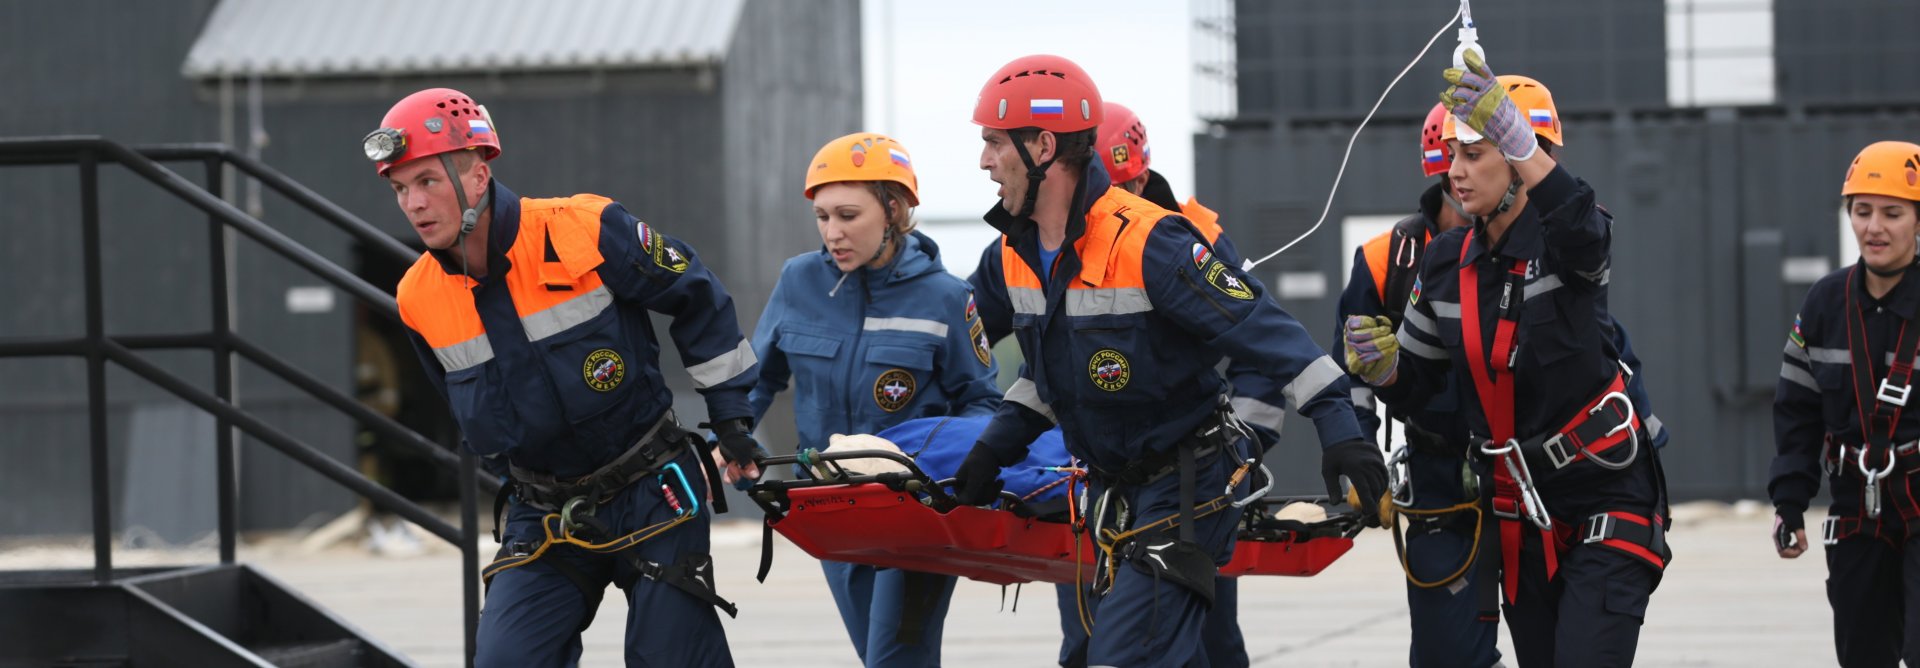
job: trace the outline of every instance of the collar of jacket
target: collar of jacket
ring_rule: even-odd
[[[1541,258],[1544,250],[1544,242],[1542,236],[1542,224],[1530,203],[1521,209],[1503,237],[1494,248],[1488,249],[1486,242],[1486,232],[1484,223],[1476,223],[1473,242],[1466,251],[1465,262],[1477,261],[1481,256],[1491,253],[1518,260],[1533,260]]]
[[[856,274],[853,278],[871,284],[884,284],[909,280],[930,273],[944,272],[945,268],[939,258],[939,248],[933,240],[916,229],[903,238],[898,250],[886,265],[878,268],[863,266],[855,270]],[[837,278],[838,268],[834,265],[831,254],[823,246],[818,255],[821,265]]]
[[[1438,237],[1441,232],[1439,228],[1438,218],[1446,205],[1443,199],[1444,193],[1442,184],[1436,183],[1430,185],[1421,195],[1418,201],[1419,209],[1425,223],[1429,238]]]
[[[491,216],[487,238],[488,276],[498,276],[507,271],[506,252],[518,234],[520,206],[519,197],[495,179],[489,181],[489,191],[491,195]],[[431,249],[427,252],[437,260],[447,274],[458,275],[462,273],[460,258],[445,249]]]
[[[1902,318],[1911,321],[1920,310],[1920,279],[1913,276],[1920,268],[1920,257],[1915,257],[1915,264],[1909,266],[1905,276],[1883,298],[1875,299],[1866,289],[1865,282],[1867,271],[1863,259],[1858,265],[1861,270],[1853,272],[1856,276],[1850,283],[1849,289],[1855,291],[1863,305],[1868,304],[1883,306],[1892,310]]]

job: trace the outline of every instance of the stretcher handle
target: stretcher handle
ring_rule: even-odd
[[[1293,503],[1307,503],[1321,506],[1329,512],[1326,519],[1308,524],[1308,528],[1336,528],[1342,537],[1352,538],[1358,535],[1364,528],[1362,514],[1343,502],[1333,503],[1327,495],[1321,495],[1271,496],[1261,497],[1254,505],[1264,512],[1272,512]],[[1244,519],[1250,522],[1257,519],[1252,512]]]
[[[998,492],[999,510],[1014,511],[1018,508],[1028,505],[1020,495],[1003,489]],[[957,478],[948,478],[932,482],[932,487],[942,490],[943,495],[946,488],[953,486],[956,482]],[[943,511],[959,505],[956,498],[953,505],[937,508]]]
[[[902,453],[875,449],[862,449],[831,452],[816,452],[808,458],[812,461],[819,462],[874,458],[890,460],[907,468],[911,478],[927,483],[922,486],[936,503],[951,507],[958,504],[945,490],[942,485],[934,483],[912,458]],[[800,464],[798,454],[771,456],[762,459],[762,467]],[[879,482],[878,476],[848,474],[847,482]],[[819,479],[808,469],[803,468],[809,478]]]

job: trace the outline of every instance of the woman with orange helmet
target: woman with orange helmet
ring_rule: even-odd
[[[1000,401],[993,360],[968,285],[945,270],[934,241],[913,229],[912,210],[919,203],[911,156],[897,140],[875,133],[854,133],[826,143],[807,166],[804,195],[810,200],[823,247],[788,259],[752,337],[761,375],[749,398],[757,424],[778,393],[795,384],[795,417],[800,449],[827,449],[830,434],[872,434],[919,416],[989,416]],[[856,651],[866,666],[938,667],[943,623],[956,578],[823,560],[829,586]]]
[[[1920,212],[1920,144],[1886,140],[1865,147],[1848,168],[1841,193],[1860,256],[1858,262],[1827,275],[1811,287],[1789,334],[1775,400],[1776,454],[1768,490],[1776,509],[1775,546],[1781,558],[1796,559],[1808,549],[1803,515],[1825,476],[1831,483],[1832,501],[1822,532],[1829,575],[1827,583],[1834,624],[1836,657],[1842,667],[1920,665],[1920,591],[1911,585],[1920,578],[1920,566],[1908,552],[1920,514],[1920,458],[1913,444],[1920,439],[1920,411],[1907,410],[1917,347],[1920,343],[1920,283],[1904,280],[1916,263],[1916,217]]]
[[[1494,76],[1476,51],[1467,51],[1464,67],[1446,70],[1443,98],[1452,125],[1450,183],[1472,224],[1440,234],[1427,245],[1401,321],[1356,315],[1345,322],[1346,367],[1392,405],[1426,406],[1451,391],[1460,399],[1467,455],[1491,471],[1491,509],[1478,528],[1484,544],[1475,576],[1482,620],[1503,606],[1520,666],[1631,666],[1649,601],[1671,556],[1666,534],[1670,516],[1650,417],[1629,386],[1638,376],[1624,363],[1607,306],[1612,218],[1596,204],[1595,191],[1554,160],[1562,141],[1560,116],[1545,85],[1523,76]]]

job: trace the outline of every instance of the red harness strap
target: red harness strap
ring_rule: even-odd
[[[1463,337],[1467,362],[1494,444],[1515,443],[1515,379],[1511,376],[1514,359],[1518,304],[1525,296],[1519,293],[1526,272],[1526,260],[1516,260],[1506,276],[1490,356],[1486,354],[1482,340],[1478,273],[1477,264],[1467,261],[1466,254],[1474,238],[1474,230],[1470,230],[1463,243],[1458,273]],[[1518,590],[1519,560],[1522,532],[1520,521],[1523,489],[1508,467],[1497,464],[1493,467],[1494,487],[1493,509],[1499,518],[1503,571],[1503,590],[1509,603],[1515,602]],[[1543,528],[1540,533],[1547,564],[1547,575],[1550,580],[1557,570],[1557,552],[1552,530]],[[1511,456],[1520,457],[1517,450]]]
[[[1863,513],[1867,519],[1878,519],[1882,497],[1879,481],[1895,472],[1898,457],[1893,442],[1900,418],[1910,396],[1916,346],[1920,344],[1920,328],[1911,327],[1903,320],[1886,377],[1876,386],[1874,382],[1876,361],[1867,337],[1863,305],[1856,304],[1854,299],[1856,266],[1848,274],[1844,311],[1847,319],[1847,336],[1851,376],[1863,440],[1861,457],[1855,466],[1863,478]],[[1920,516],[1920,503],[1915,502],[1908,476],[1901,476],[1906,493],[1895,498],[1903,519],[1912,520]],[[1872,455],[1884,457],[1885,464],[1876,466],[1869,462]]]

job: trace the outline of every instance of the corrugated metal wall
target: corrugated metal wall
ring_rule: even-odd
[[[1867,143],[1886,138],[1920,139],[1920,108],[1851,106],[1846,103],[1920,97],[1907,72],[1881,80],[1847,76],[1840,88],[1807,83],[1816,74],[1787,53],[1851,54],[1916,51],[1913,40],[1861,42],[1859,9],[1824,17],[1824,29],[1808,34],[1776,28],[1782,107],[1699,110],[1666,109],[1663,63],[1642,67],[1644,56],[1661,54],[1660,3],[1485,2],[1474,5],[1499,71],[1534,75],[1550,87],[1567,118],[1564,165],[1594,186],[1603,204],[1616,215],[1611,305],[1644,361],[1652,399],[1675,440],[1663,456],[1676,498],[1764,497],[1765,474],[1772,452],[1771,399],[1784,337],[1808,284],[1783,279],[1783,262],[1790,258],[1822,258],[1833,269],[1839,252],[1838,186],[1850,158]],[[1318,216],[1349,136],[1365,108],[1445,16],[1428,3],[1370,2],[1364,10],[1316,3],[1239,2],[1242,117],[1196,138],[1198,196],[1223,213],[1223,224],[1249,254],[1264,254],[1303,232]],[[1341,242],[1340,220],[1351,215],[1405,215],[1429,181],[1417,171],[1418,118],[1439,92],[1442,61],[1431,57],[1408,75],[1358,141],[1326,226],[1297,248],[1258,269],[1271,286],[1282,272],[1318,272],[1330,287],[1323,298],[1282,300],[1327,347],[1334,344],[1336,299],[1346,280],[1340,265],[1354,250]],[[1319,490],[1310,429],[1295,428],[1278,451],[1285,488]],[[1341,45],[1365,35],[1373,60],[1342,64],[1347,55],[1301,45],[1305,39]],[[1776,26],[1814,20],[1816,2],[1776,2]],[[1274,67],[1321,76],[1284,99],[1264,97],[1287,81]],[[1381,63],[1383,44],[1406,46],[1397,63]],[[1494,28],[1511,20],[1537,29]],[[1528,35],[1552,35],[1555,42],[1528,41]],[[1290,45],[1282,57],[1266,40]],[[1898,15],[1920,18],[1909,4]],[[1653,43],[1641,39],[1650,20]],[[1450,34],[1434,49],[1453,47]]]
[[[356,144],[393,101],[419,87],[458,86],[489,105],[506,149],[494,170],[499,179],[522,195],[554,196],[593,191],[620,200],[638,216],[697,247],[739,295],[742,327],[750,331],[781,259],[793,253],[792,244],[764,242],[803,221],[798,192],[804,162],[822,141],[855,129],[860,115],[859,3],[851,0],[801,7],[770,0],[749,1],[723,72],[692,69],[415,79],[266,81],[264,161],[405,241],[415,239]],[[181,79],[179,65],[215,2],[133,3],[84,1],[7,3],[0,10],[0,83],[18,104],[0,105],[0,136],[98,133],[123,142],[220,141],[218,87]],[[87,532],[84,363],[56,360],[0,360],[0,491],[0,535]],[[102,171],[109,333],[155,333],[203,329],[208,321],[205,217],[113,167]],[[83,328],[76,170],[31,167],[0,172],[9,242],[0,246],[0,280],[12,287],[0,315],[0,336],[78,336]],[[211,449],[195,446],[212,421],[162,392],[124,373],[109,373],[117,525],[160,526],[169,540],[211,531],[213,515],[190,517],[204,500],[138,505],[153,476],[181,476],[212,467]],[[353,309],[344,293],[327,314],[289,314],[286,289],[322,283],[242,238],[236,255],[237,325],[242,334],[337,387],[351,391]],[[243,528],[283,527],[352,505],[351,496],[258,443],[243,445]],[[271,423],[344,461],[355,454],[352,422],[242,363],[240,397]],[[354,269],[355,247],[347,237],[269,194],[262,219],[334,261]],[[205,353],[164,353],[152,358],[188,380],[210,388],[210,360]],[[661,360],[686,412],[705,414],[669,345]],[[235,110],[238,140],[246,141],[245,104]],[[820,31],[793,32],[802,19],[819,23]],[[847,31],[841,39],[813,40],[835,29]],[[201,179],[199,167],[178,166],[190,179]]]

